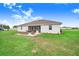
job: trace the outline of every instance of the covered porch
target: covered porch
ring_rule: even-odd
[[[35,33],[37,30],[40,34],[41,30],[41,26],[28,26],[28,32]]]

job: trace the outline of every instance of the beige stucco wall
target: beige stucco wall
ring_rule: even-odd
[[[21,31],[21,26],[19,26],[18,28],[17,26],[17,31],[20,32],[25,32],[29,29],[28,28],[27,26],[22,26],[22,30]]]
[[[49,25],[41,25],[41,33],[56,33],[54,34],[60,33],[60,25],[52,25],[52,30],[49,30]],[[27,26],[22,26],[22,30],[21,31],[21,26],[19,26],[18,28],[17,26],[17,31],[20,32],[25,32],[29,29],[28,28]]]
[[[60,25],[52,25],[52,30],[49,30],[49,25],[42,25],[41,28],[41,32],[44,33],[60,33]]]

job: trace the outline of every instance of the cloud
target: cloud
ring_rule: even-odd
[[[20,10],[22,7],[22,5],[17,5],[19,6],[15,6],[18,7]]]
[[[13,15],[11,17],[13,18],[12,22],[13,20],[13,24],[12,24],[8,21],[5,20],[4,24],[5,22],[11,26],[15,25],[19,25],[25,23],[35,20],[42,19],[44,17],[38,16],[34,16],[32,15],[34,11],[32,8],[28,8],[28,10],[22,10],[23,5],[22,7],[22,5],[18,5],[18,6],[14,3],[8,3],[3,5],[5,6],[3,7],[6,7],[10,9],[13,13]],[[13,8],[13,7],[17,7],[18,9]]]
[[[75,9],[71,12],[76,13],[78,13],[79,15],[79,9]]]
[[[43,17],[39,16],[35,16],[37,17],[33,17],[30,19],[35,20],[43,19]]]
[[[1,20],[0,19],[0,24],[8,25],[12,28],[13,25],[7,20],[5,19]]]
[[[26,22],[32,18],[32,11],[33,11],[30,7],[27,11],[21,10],[17,12],[15,13],[17,14],[13,14],[12,18],[13,16],[13,19],[15,19],[17,25],[18,24],[22,24]],[[20,12],[24,14],[23,17],[20,13]]]
[[[14,21],[19,22],[16,24],[19,24],[17,25],[25,23],[35,20],[42,19],[44,17],[38,16],[34,16],[36,17],[32,16],[33,11],[32,8],[30,8],[26,11],[22,10],[19,12],[22,12],[24,15],[23,16],[19,14],[14,14],[12,17],[16,20]]]
[[[25,18],[20,15],[16,14],[15,14],[12,16],[16,25],[22,24],[26,22]]]
[[[0,23],[3,24],[8,25],[10,23],[6,20],[0,20]]]
[[[28,11],[21,11],[26,15],[24,16],[30,17],[32,14],[33,10],[30,8],[29,7]]]
[[[17,4],[15,3],[4,3],[4,7],[9,6],[15,6]]]
[[[4,3],[4,7],[6,7],[10,9],[12,9],[14,5],[15,7],[16,3]]]
[[[22,19],[22,16],[21,16],[17,14],[16,14],[12,16],[14,18],[18,20],[18,19]]]

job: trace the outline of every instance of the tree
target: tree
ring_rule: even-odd
[[[1,24],[0,27],[8,30],[11,28],[7,25],[5,25]]]
[[[13,26],[13,28],[17,28],[17,26]]]
[[[9,30],[11,28],[7,25],[3,25],[3,28]]]

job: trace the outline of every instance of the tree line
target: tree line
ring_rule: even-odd
[[[0,29],[1,28],[9,30],[10,28],[10,26],[6,25],[0,25]]]

